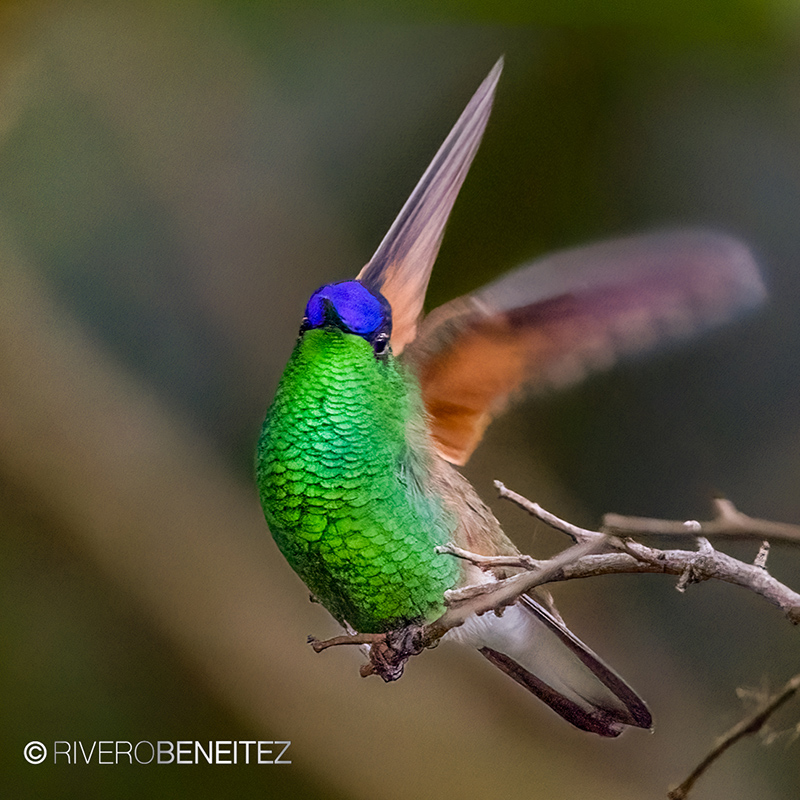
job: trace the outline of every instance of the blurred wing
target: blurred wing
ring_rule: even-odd
[[[450,212],[477,150],[490,114],[496,87],[503,65],[501,57],[478,89],[428,167],[373,256],[356,278],[372,291],[380,291],[392,306],[392,347],[396,356],[415,336],[417,322],[421,314],[431,270],[439,249]]]
[[[686,230],[629,237],[554,254],[515,271],[474,294],[461,297],[438,308],[424,320],[417,339],[406,355],[419,377],[437,449],[450,463],[465,464],[493,416],[502,410],[512,395],[524,388],[532,391],[567,385],[584,377],[590,371],[611,366],[620,356],[641,352],[670,339],[684,337],[723,321],[763,300],[765,292],[755,261],[747,247],[729,236],[705,230]]]

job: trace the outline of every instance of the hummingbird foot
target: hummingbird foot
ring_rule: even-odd
[[[378,675],[386,682],[398,680],[402,676],[405,664],[411,657],[417,655],[430,645],[425,638],[426,627],[416,624],[410,624],[402,628],[384,633],[350,633],[324,640],[320,640],[313,636],[308,636],[308,642],[317,653],[334,646],[349,645],[369,645],[369,662],[360,669],[361,676]]]
[[[374,674],[379,676],[386,682],[396,681],[402,676],[405,664],[411,657],[420,654],[425,648],[424,627],[416,624],[411,624],[402,628],[382,634],[383,639],[374,643],[370,648],[370,661],[361,668],[360,673],[362,677]]]

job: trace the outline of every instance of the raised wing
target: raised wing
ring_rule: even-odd
[[[763,300],[766,293],[750,249],[732,237],[706,230],[683,230],[628,237],[561,252],[526,265],[474,294],[461,297],[436,309],[421,324],[418,338],[406,355],[419,377],[435,443],[442,456],[454,464],[466,463],[489,422],[517,393],[567,385],[584,377],[590,371],[608,367],[621,356],[644,351],[665,341],[686,336],[723,321]]]
[[[392,349],[397,356],[415,336],[417,323],[421,313],[432,267],[437,255],[451,210],[480,143],[491,111],[495,91],[503,66],[501,57],[477,90],[425,172],[373,256],[356,278],[371,290],[381,292],[392,306]]]

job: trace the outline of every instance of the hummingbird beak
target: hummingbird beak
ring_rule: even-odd
[[[437,255],[451,210],[481,141],[491,110],[496,88],[503,66],[502,56],[475,93],[405,204],[373,256],[356,278],[372,291],[381,293],[391,305],[393,318],[392,348],[396,356],[415,337],[417,322],[421,314],[432,267]]]
[[[333,301],[327,297],[323,297],[322,300],[323,322],[323,326],[328,327],[333,327],[342,328],[343,324],[340,316]]]

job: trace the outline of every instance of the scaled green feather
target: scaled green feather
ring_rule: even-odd
[[[265,420],[257,453],[257,479],[269,526],[281,551],[318,600],[341,621],[364,633],[393,630],[413,621],[432,619],[443,611],[443,594],[458,580],[459,568],[455,558],[436,554],[434,547],[451,539],[457,521],[443,506],[441,499],[426,483],[428,447],[418,421],[424,418],[418,385],[391,356],[376,358],[368,341],[332,328],[308,330],[297,343]]]

